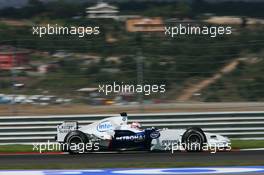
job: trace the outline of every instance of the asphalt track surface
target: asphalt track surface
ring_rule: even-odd
[[[150,152],[138,152],[108,153],[91,153],[75,155],[64,154],[58,155],[47,155],[43,154],[31,155],[23,154],[19,155],[0,155],[0,166],[8,165],[32,164],[52,163],[75,164],[82,164],[88,161],[90,166],[94,163],[121,163],[125,162],[130,163],[136,163],[140,162],[151,163],[156,163],[161,162],[166,163],[177,162],[182,163],[186,162],[187,163],[201,163],[224,162],[228,162],[230,161],[240,163],[251,163],[264,162],[264,151],[234,151],[232,152],[218,152],[214,154],[213,153],[205,152],[194,153],[182,152],[169,153],[165,152],[160,153]],[[259,165],[264,165],[263,163]]]
[[[69,155],[65,154],[57,155],[14,155],[0,155],[0,168],[4,170],[6,166],[8,170],[13,168],[11,167],[21,167],[30,165],[34,166],[43,165],[51,165],[58,166],[60,169],[62,166],[70,168],[79,167],[81,164],[81,168],[94,168],[99,166],[97,165],[108,165],[106,164],[116,165],[116,167],[110,167],[113,168],[118,168],[118,164],[126,163],[130,167],[136,168],[141,167],[140,164],[155,165],[151,167],[155,167],[157,163],[169,164],[171,168],[173,162],[176,166],[178,163],[180,168],[182,164],[186,164],[184,166],[192,167],[196,165],[203,164],[208,164],[209,167],[212,162],[214,166],[221,166],[225,163],[229,163],[234,166],[245,165],[253,165],[264,166],[264,151],[236,151],[232,152],[218,152],[214,154],[207,152],[196,153],[178,152],[173,153],[175,154],[167,153],[159,153],[139,152],[127,153],[129,152],[119,153],[93,153],[77,155]],[[249,173],[252,174],[264,174],[264,173]]]

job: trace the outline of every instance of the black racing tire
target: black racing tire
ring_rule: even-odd
[[[63,150],[69,152],[71,154],[77,154],[84,153],[86,151],[85,148],[86,145],[89,141],[87,137],[83,132],[76,130],[77,131],[73,131],[69,132],[65,138],[65,142],[67,145],[67,150]]]
[[[197,127],[191,127],[186,130],[182,137],[182,145],[185,150],[189,152],[199,152],[203,151],[203,147],[207,142],[206,136],[205,135],[202,129]]]

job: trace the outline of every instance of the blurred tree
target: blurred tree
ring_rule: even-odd
[[[186,1],[184,0],[182,0],[177,3],[176,11],[176,15],[182,18],[185,17],[186,17],[190,16],[191,12],[191,8],[190,4]]]
[[[43,4],[41,1],[37,0],[28,0],[28,1],[29,6],[33,6],[36,7],[44,5]]]

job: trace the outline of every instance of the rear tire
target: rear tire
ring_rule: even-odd
[[[86,146],[86,145],[89,141],[87,137],[83,132],[79,131],[71,131],[66,137],[65,144],[66,142],[68,147],[67,152],[69,152],[71,154],[78,154],[83,153],[87,150],[85,148]]]
[[[188,128],[185,132],[182,137],[182,145],[185,150],[189,152],[200,152],[204,149],[202,149],[206,142],[207,142],[206,137],[204,133],[201,128],[193,127],[192,128]]]

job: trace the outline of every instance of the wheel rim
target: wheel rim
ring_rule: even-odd
[[[202,137],[201,139],[200,135],[196,134],[190,134],[192,135],[188,136],[187,141],[187,146],[188,150],[193,151],[201,150],[202,148],[201,149]]]
[[[84,143],[82,139],[83,138],[77,137],[79,136],[75,136],[70,138],[68,144],[69,142],[69,147],[71,151],[71,152],[76,153],[80,153],[81,149],[80,151],[80,144],[83,143]],[[72,149],[73,148],[75,149]]]

